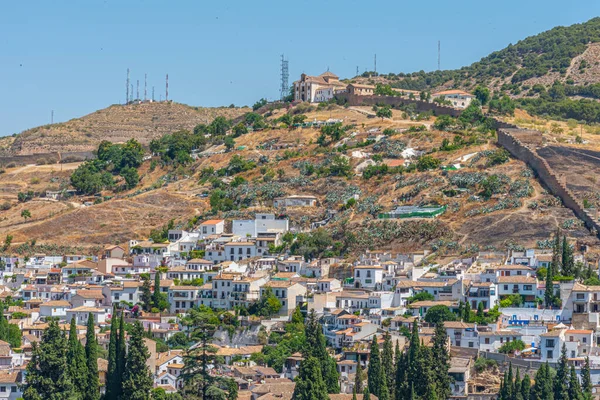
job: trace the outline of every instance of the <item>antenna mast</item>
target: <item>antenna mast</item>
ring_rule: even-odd
[[[166,88],[165,101],[168,102],[168,91],[169,87],[168,82],[168,74],[166,74]]]
[[[54,116],[54,110],[51,110],[51,124],[53,124]]]
[[[154,92],[155,94],[154,87],[153,85],[152,88],[152,102],[156,101],[155,100],[155,97]]]
[[[136,101],[139,101],[140,98],[139,93],[139,78],[136,83]]]
[[[374,71],[376,77],[377,75],[377,58],[375,53],[374,58]]]
[[[130,77],[130,72],[129,68],[127,68],[127,72],[126,87],[126,100],[125,104],[128,104],[129,102],[129,94],[130,80],[129,75]]]
[[[280,96],[280,100],[282,100],[282,102],[289,92],[288,80],[289,78],[288,60],[284,60],[284,56],[282,53],[281,58],[281,79]]]
[[[438,71],[441,70],[441,42],[442,41],[438,40]]]
[[[147,73],[145,73],[144,78],[144,102],[148,101],[147,100]]]

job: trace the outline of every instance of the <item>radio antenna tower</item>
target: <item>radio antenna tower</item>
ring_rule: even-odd
[[[139,93],[139,80],[137,80],[136,85],[136,101],[139,101],[140,98]]]
[[[130,89],[130,102],[133,102],[134,91],[133,90],[133,85],[131,82]]]
[[[438,71],[441,70],[441,42],[442,41],[438,40]]]
[[[168,74],[166,74],[166,88],[165,101],[168,102],[168,91],[169,87],[168,82]]]
[[[155,100],[155,97],[154,92],[155,94],[154,87],[153,85],[152,88],[152,102],[156,101]]]
[[[125,104],[128,104],[129,102],[129,94],[130,80],[129,75],[130,77],[130,72],[129,68],[127,68],[127,72],[126,87],[126,100]]]
[[[147,73],[145,73],[144,78],[144,102],[148,101],[147,100]]]
[[[359,76],[359,66],[357,66],[356,69],[356,76]]]
[[[375,53],[374,58],[374,71],[376,77],[377,75],[377,58]]]
[[[54,118],[54,110],[51,110],[51,124],[53,124]]]
[[[289,93],[288,78],[289,80],[289,68],[288,70],[289,65],[288,60],[284,60],[284,56],[282,53],[281,58],[281,79],[280,96],[280,100],[284,101],[284,99]]]

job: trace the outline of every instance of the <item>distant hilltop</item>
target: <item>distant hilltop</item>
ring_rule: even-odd
[[[63,152],[85,152],[95,150],[101,141],[106,140],[113,142],[124,142],[132,138],[136,139],[144,145],[148,145],[151,140],[181,129],[192,129],[197,125],[203,123],[208,124],[216,117],[223,116],[229,119],[235,118],[251,110],[247,108],[220,107],[216,108],[193,107],[175,102],[144,102],[139,104],[115,105],[66,122],[32,128],[16,135],[0,139],[0,155],[8,156]]]

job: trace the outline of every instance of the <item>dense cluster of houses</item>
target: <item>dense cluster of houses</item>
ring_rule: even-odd
[[[171,229],[164,244],[147,240],[131,240],[128,244],[107,246],[99,254],[77,255],[37,255],[27,258],[1,257],[0,298],[11,305],[4,312],[10,322],[18,325],[24,334],[21,349],[12,349],[6,342],[0,342],[0,398],[18,398],[21,394],[22,372],[31,354],[31,345],[40,339],[49,317],[58,318],[65,328],[73,317],[83,338],[88,314],[92,314],[97,325],[100,345],[107,346],[112,307],[117,304],[127,309],[129,318],[138,318],[155,339],[167,340],[185,329],[179,319],[191,309],[202,305],[221,310],[249,307],[269,290],[281,303],[279,314],[267,319],[247,320],[268,332],[281,329],[297,306],[305,313],[314,310],[321,320],[327,342],[336,356],[341,379],[342,399],[351,397],[358,363],[368,369],[368,342],[388,331],[400,346],[408,346],[405,334],[418,323],[422,342],[429,345],[434,329],[426,323],[427,312],[434,306],[445,306],[454,312],[468,305],[471,309],[498,310],[498,322],[479,324],[459,318],[445,323],[453,356],[450,371],[453,378],[453,397],[490,398],[498,388],[475,381],[474,360],[481,355],[500,361],[527,362],[529,366],[546,362],[557,363],[563,343],[567,349],[569,361],[579,368],[588,356],[594,371],[600,373],[600,288],[572,281],[553,282],[552,292],[559,294],[562,308],[546,309],[540,305],[546,290],[545,278],[538,278],[537,271],[549,265],[553,256],[547,249],[504,252],[481,252],[476,257],[454,259],[443,263],[431,263],[429,251],[396,254],[386,251],[368,251],[353,261],[334,258],[307,260],[297,255],[271,255],[269,250],[281,243],[283,235],[290,230],[289,221],[270,214],[257,214],[252,220],[206,220],[190,231]],[[239,342],[216,342],[218,355],[222,356],[226,365],[212,371],[232,376],[238,382],[241,396],[257,400],[267,394],[290,399],[302,357],[300,353],[289,355],[281,372],[249,361],[253,354],[261,351],[264,344],[247,338]],[[155,385],[172,393],[182,386],[180,374],[184,366],[182,350],[156,352],[156,342],[148,339],[147,344],[151,354],[148,365],[154,375]],[[165,293],[170,305],[168,312],[152,314],[134,311],[142,299],[142,274],[147,274],[153,279],[159,273],[160,291]],[[504,344],[519,340],[525,348],[509,355],[499,353]],[[310,199],[291,198],[292,206],[312,206]],[[583,251],[576,255],[576,261],[588,264]],[[106,373],[106,360],[99,360],[100,374]],[[597,385],[600,375],[592,373],[593,382]]]

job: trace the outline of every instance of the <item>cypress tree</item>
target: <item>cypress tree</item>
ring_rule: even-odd
[[[119,330],[117,344],[117,352],[116,375],[117,378],[114,383],[114,389],[115,389],[117,398],[121,398],[123,391],[123,379],[125,371],[126,362],[127,354],[127,344],[125,338],[125,332],[124,314],[125,313],[121,312],[119,322]]]
[[[369,393],[371,393],[379,398],[381,390],[384,384],[382,381],[383,375],[379,348],[376,335],[374,335],[371,343],[370,352],[369,364],[368,371],[368,383]]]
[[[397,359],[396,363],[395,386],[395,400],[405,400],[408,386],[408,375],[407,356],[403,353],[399,353],[396,358]]]
[[[301,363],[298,377],[296,379],[296,384],[293,395],[293,399],[298,400],[328,400],[329,398],[324,380],[321,371],[319,360],[315,357],[310,356],[304,359]]]
[[[353,388],[353,393],[352,400],[357,400],[356,389],[356,388],[357,387]]]
[[[387,331],[384,335],[384,339],[383,350],[381,354],[381,358],[382,370],[384,377],[386,381],[386,386],[389,392],[389,397],[391,400],[394,396],[394,377],[395,373],[394,362],[394,352],[390,334]]]
[[[513,398],[513,376],[512,363],[509,363],[509,368],[507,372],[505,381],[504,382],[505,394],[505,398],[508,400],[512,400]]]
[[[409,400],[416,400],[416,398],[414,388],[414,384],[411,383],[410,388]]]
[[[450,357],[447,346],[448,342],[448,338],[446,330],[442,322],[436,325],[434,333],[432,352],[433,362],[432,367],[434,375],[434,380],[437,389],[436,393],[437,399],[446,399],[450,397],[451,393],[451,379],[449,375],[450,361]]]
[[[570,368],[569,381],[569,385],[568,392],[570,400],[583,400],[583,397],[581,388],[575,369],[572,364]]]
[[[89,312],[87,326],[85,352],[87,363],[87,384],[83,399],[86,400],[98,400],[100,397],[98,369],[97,358],[98,360],[97,351],[98,353],[97,344],[97,340],[95,332],[95,326],[93,314]]]
[[[369,388],[367,387],[365,387],[363,395],[363,400],[370,400],[370,395]]]
[[[362,393],[363,391],[364,385],[365,375],[364,371],[360,362],[360,360],[358,360],[356,373],[355,375],[355,379],[354,386],[356,390],[356,393]]]
[[[465,304],[463,319],[464,322],[468,323],[470,322],[471,314],[471,310],[470,303],[467,301]]]
[[[592,398],[592,386],[590,372],[590,368],[589,357],[586,357],[584,364],[581,370],[581,387],[584,399],[589,400]]]
[[[479,302],[478,304],[477,311],[477,317],[482,319],[483,317],[484,319],[484,307],[483,302]]]
[[[72,317],[70,325],[67,354],[67,366],[70,378],[74,386],[74,390],[81,396],[83,396],[87,388],[87,364],[85,350],[83,346],[77,337],[76,322],[74,317]]]
[[[547,308],[551,308],[554,303],[553,280],[553,275],[554,277],[553,270],[551,263],[547,268],[546,272],[545,281],[544,302]]]
[[[160,273],[157,269],[155,272],[154,286],[152,296],[152,303],[153,307],[159,309],[157,310],[161,311],[162,295],[160,291]]]
[[[552,260],[551,264],[548,269],[551,270],[553,276],[558,273],[561,269],[560,261],[561,259],[561,250],[560,233],[560,229],[557,229],[556,233],[555,233],[553,245]]]
[[[533,389],[531,393],[530,400],[554,400],[553,384],[549,365],[546,361],[537,372],[535,376],[535,383]]]
[[[554,396],[554,400],[569,400],[569,394],[568,390],[569,384],[569,372],[567,362],[567,355],[566,346],[564,342],[561,351],[561,355],[558,362],[558,366],[555,379],[553,388]]]
[[[437,387],[435,379],[436,379],[433,369],[433,358],[431,349],[421,344],[415,364],[413,369],[411,365],[411,370],[415,374],[409,379],[409,383],[414,384],[416,397],[427,399],[437,398]]]
[[[574,264],[573,251],[567,240],[566,236],[563,236],[562,251],[562,275],[567,276],[574,276],[574,269],[575,265]]]
[[[129,346],[123,378],[123,398],[130,400],[148,400],[153,386],[153,380],[152,375],[146,363],[150,355],[144,341],[144,332],[143,327],[139,321],[136,321],[130,333]]]
[[[521,396],[523,400],[530,400],[531,384],[531,382],[528,374],[525,374],[522,380],[521,385]]]
[[[116,307],[113,307],[111,323],[110,337],[108,355],[108,367],[106,383],[106,389],[105,400],[117,400],[117,396],[118,390],[115,386],[118,380],[117,372],[117,363],[118,329],[118,319],[116,311]]]
[[[336,361],[330,356],[327,350],[326,341],[323,331],[322,325],[318,321],[314,309],[310,314],[305,329],[306,344],[303,352],[305,358],[312,356],[318,359],[320,363],[324,381],[327,388],[328,393],[333,394],[339,393],[340,389],[339,382],[339,374]]]
[[[39,344],[35,343],[32,346],[32,357],[26,368],[27,377],[23,395],[23,400],[43,400],[47,399],[60,400],[69,400],[77,397],[68,372],[66,356],[67,340],[64,334],[60,329],[57,321],[50,321],[49,326],[45,329]]]
[[[379,390],[380,393],[379,400],[389,400],[391,399],[388,386],[387,384],[386,373],[381,367],[380,372],[380,378],[381,386]]]
[[[521,389],[521,383],[520,371],[518,367],[517,368],[514,381],[514,383],[512,393],[513,393],[512,398],[514,400],[523,400]]]
[[[141,290],[140,299],[144,311],[149,312],[152,307],[152,298],[153,298],[151,290],[151,284],[149,279],[146,275],[142,275],[142,281],[143,281]]]

